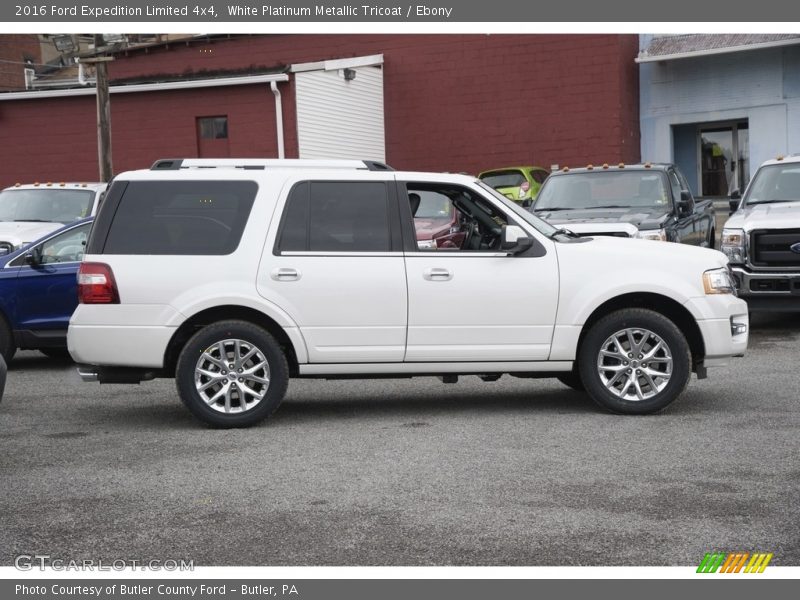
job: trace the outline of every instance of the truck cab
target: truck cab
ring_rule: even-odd
[[[740,296],[746,300],[751,311],[786,312],[800,312],[800,154],[767,161],[761,165],[741,198],[734,191],[731,201],[732,215],[723,227],[721,250],[728,256]]]
[[[675,165],[647,163],[636,165],[620,164],[616,166],[602,165],[575,169],[565,168],[552,174],[544,183],[532,211],[538,216],[555,225],[585,236],[613,236],[675,242],[704,247],[713,248],[715,239],[713,202],[709,200],[701,201],[695,200],[684,177]]]

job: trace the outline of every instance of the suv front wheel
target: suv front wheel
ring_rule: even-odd
[[[652,310],[631,308],[617,311],[602,318],[591,327],[584,339],[579,352],[579,371],[586,390],[595,402],[612,412],[630,414],[649,414],[665,408],[683,392],[691,378],[691,353],[686,338],[673,322],[663,315]]]
[[[285,355],[273,336],[260,327],[246,321],[230,320],[208,325],[196,333],[185,345],[179,357],[176,370],[176,385],[182,401],[197,418],[213,426],[226,428],[250,426],[270,416],[281,403],[288,385],[288,367]]]

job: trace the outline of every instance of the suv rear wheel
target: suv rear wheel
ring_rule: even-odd
[[[617,311],[604,317],[592,326],[584,339],[579,352],[579,371],[586,390],[595,402],[613,412],[629,414],[646,414],[656,412],[667,406],[683,392],[691,376],[691,352],[685,337],[672,321],[663,315],[651,310],[630,308]]]
[[[246,321],[230,320],[220,322],[204,327],[187,342],[179,357],[176,370],[176,385],[182,401],[197,418],[215,427],[242,427],[252,425],[270,416],[283,400],[288,384],[288,366],[284,353],[273,337],[263,329]]]

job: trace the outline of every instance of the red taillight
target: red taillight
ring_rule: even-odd
[[[120,304],[119,295],[113,273],[109,265],[102,263],[85,262],[81,264],[77,276],[79,302],[83,304]]]

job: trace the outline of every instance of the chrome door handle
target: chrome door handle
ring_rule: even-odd
[[[271,278],[276,281],[295,281],[301,278],[301,274],[298,270],[291,268],[278,268],[273,270],[270,274]]]
[[[448,269],[440,268],[428,268],[423,271],[423,278],[430,281],[447,281],[452,279],[453,275]]]

